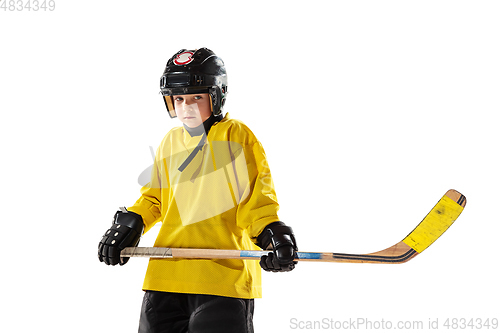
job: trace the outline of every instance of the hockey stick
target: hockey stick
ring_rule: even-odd
[[[393,264],[407,262],[426,249],[446,231],[462,212],[466,204],[466,197],[454,190],[449,190],[416,228],[400,242],[384,250],[368,254],[323,253],[313,252],[297,252],[297,261],[314,261],[356,263],[370,263]],[[266,255],[270,251],[256,251],[212,249],[174,248],[146,247],[128,247],[121,252],[122,257],[176,258],[207,259],[240,259],[259,260],[262,255]]]

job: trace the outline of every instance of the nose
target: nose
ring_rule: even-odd
[[[187,115],[194,116],[197,112],[197,107],[196,103],[186,102],[188,101],[184,101],[178,105],[179,109],[182,110],[183,113]]]

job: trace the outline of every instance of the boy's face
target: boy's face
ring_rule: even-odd
[[[211,101],[208,92],[203,94],[177,95],[173,96],[174,105],[177,116],[180,120],[183,123],[190,128],[194,128],[200,125],[209,118],[212,113],[211,108]]]

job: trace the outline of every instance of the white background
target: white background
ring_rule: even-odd
[[[166,132],[180,122],[169,119],[158,91],[160,77],[168,58],[181,48],[209,47],[224,59],[229,75],[229,95],[225,111],[249,125],[265,147],[281,206],[280,218],[294,228],[301,251],[368,253],[391,246],[409,234],[447,190],[454,187],[468,197],[467,209],[445,235],[418,257],[403,265],[300,263],[294,272],[285,274],[263,274],[264,298],[256,301],[255,332],[313,331],[294,329],[292,322],[331,320],[416,321],[438,320],[440,325],[448,318],[499,318],[498,218],[500,160],[498,156],[500,65],[500,5],[495,1],[250,1],[244,4],[234,1],[56,1],[56,11],[0,11],[0,89],[2,173],[2,332],[136,332],[142,298],[141,286],[148,260],[135,258],[124,267],[109,267],[97,261],[97,245],[118,206],[132,204],[139,196],[138,175],[151,164],[150,146],[156,148]],[[141,246],[153,246],[155,228],[141,240]]]

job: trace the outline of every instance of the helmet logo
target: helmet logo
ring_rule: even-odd
[[[192,58],[194,54],[194,53],[190,51],[186,51],[177,55],[175,59],[173,61],[175,65],[179,65],[180,66],[185,65],[191,63],[194,59]]]

